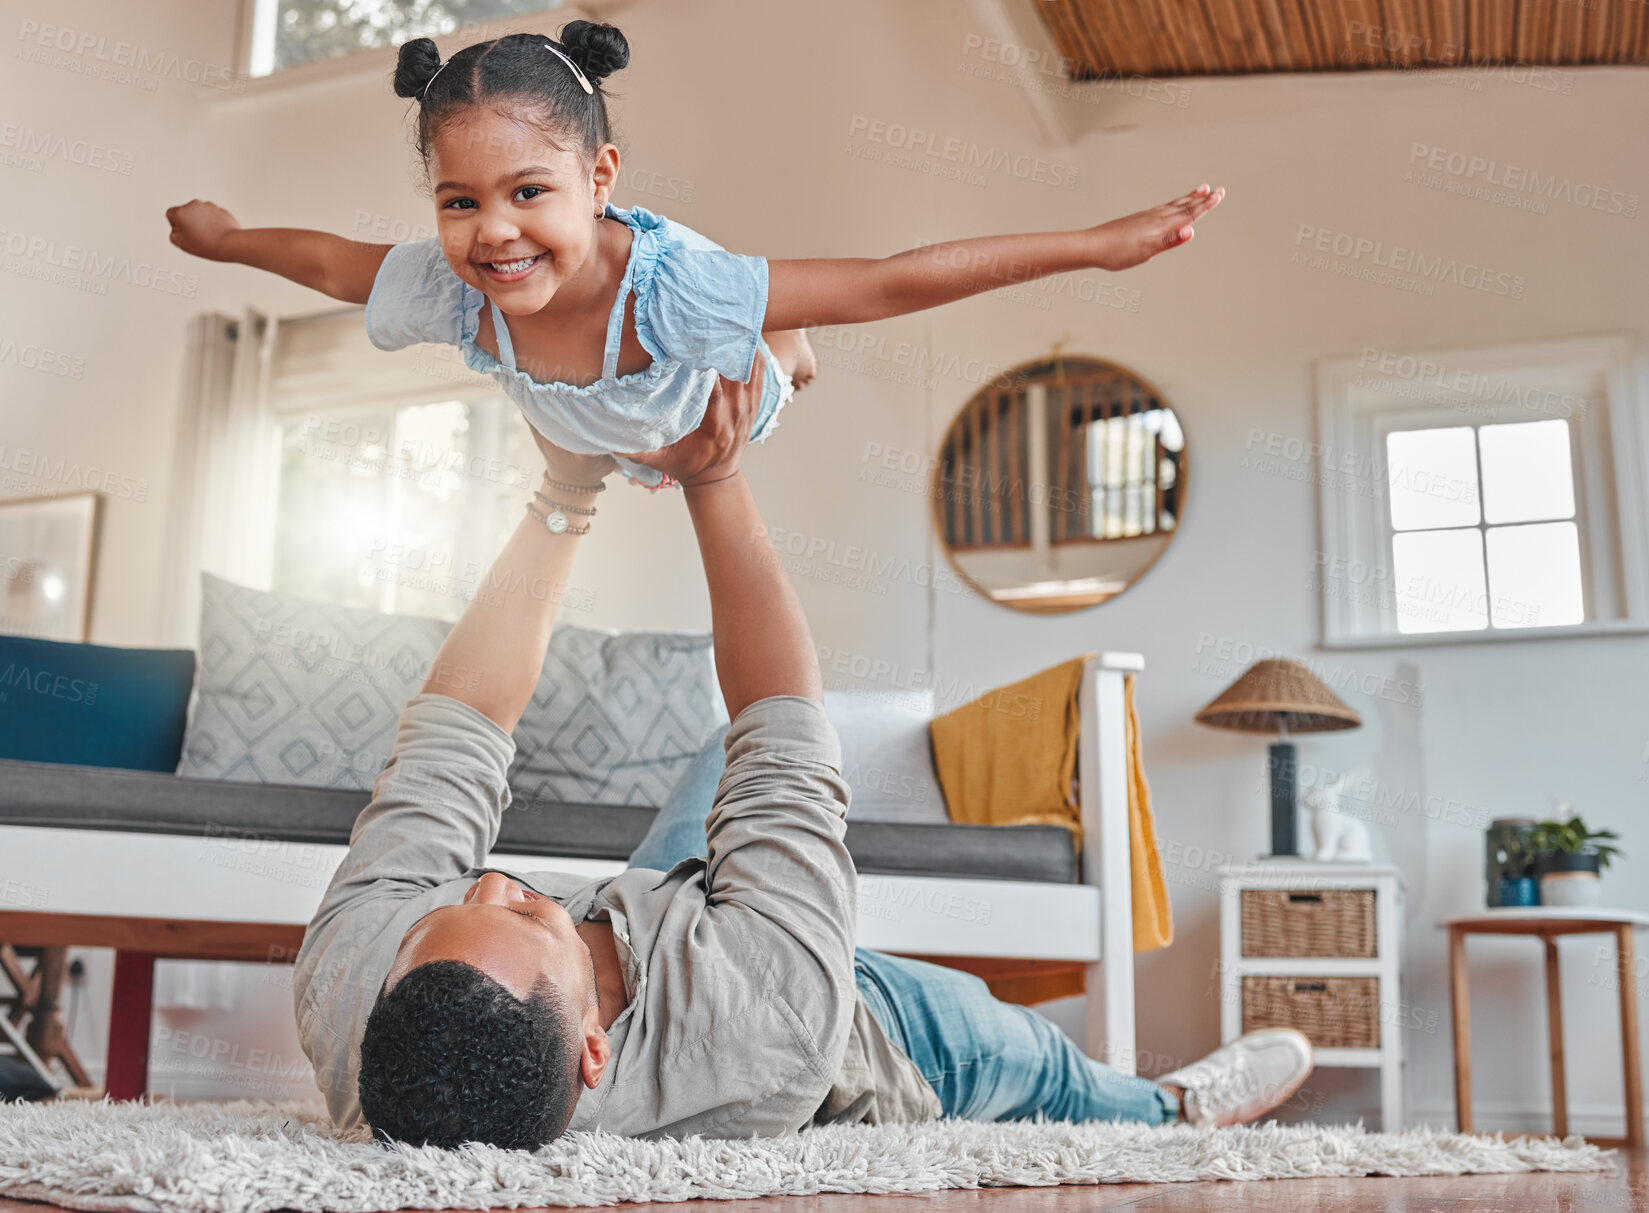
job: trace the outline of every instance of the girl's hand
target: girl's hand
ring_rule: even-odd
[[[1092,265],[1107,270],[1122,270],[1141,264],[1161,252],[1189,242],[1194,236],[1193,223],[1219,203],[1225,194],[1223,187],[1214,190],[1205,183],[1190,193],[1165,204],[1089,229],[1090,234],[1098,239]]]
[[[582,455],[567,451],[552,443],[529,425],[529,431],[544,458],[548,475],[553,479],[569,484],[592,486],[600,482],[618,466],[610,455]]]
[[[222,239],[229,233],[240,230],[241,226],[228,211],[210,202],[195,199],[185,204],[168,208],[165,213],[171,225],[170,242],[185,252],[211,260],[224,260],[220,253]]]
[[[740,472],[741,458],[762,403],[762,392],[765,380],[765,358],[758,347],[750,379],[742,385],[721,377],[712,392],[704,419],[696,430],[659,451],[625,454],[626,458],[664,472],[689,489],[732,478]]]

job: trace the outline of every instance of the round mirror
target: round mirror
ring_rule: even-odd
[[[1058,357],[1016,367],[976,394],[953,420],[939,451],[932,496],[940,536],[955,567],[974,588],[997,603],[1032,613],[1064,613],[1105,602],[1138,580],[1169,544],[1179,524],[1186,489],[1187,455],[1183,432],[1174,412],[1146,380],[1118,364],[1094,358]]]

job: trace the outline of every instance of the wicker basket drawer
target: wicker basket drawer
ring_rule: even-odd
[[[1246,957],[1366,958],[1376,957],[1375,891],[1371,889],[1306,891],[1269,889],[1245,889],[1240,892],[1241,956]]]
[[[1316,1047],[1378,1048],[1380,1044],[1377,977],[1303,977],[1245,976],[1242,980],[1242,1027],[1244,1032],[1271,1027],[1291,1027],[1302,1031]]]

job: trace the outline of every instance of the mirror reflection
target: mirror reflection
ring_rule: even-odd
[[[940,536],[957,570],[980,592],[1002,605],[1037,614],[1067,612],[1103,603],[1136,582],[1161,554],[1178,528],[1186,489],[1187,453],[1183,431],[1173,410],[1147,380],[1118,364],[1095,358],[1060,357],[1017,367],[980,391],[957,413],[941,445],[932,496]]]

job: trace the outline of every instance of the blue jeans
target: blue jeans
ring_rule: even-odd
[[[985,1121],[1025,1119],[1041,1112],[1051,1120],[1171,1122],[1178,1118],[1178,1100],[1151,1080],[1122,1074],[1084,1055],[1059,1027],[1029,1008],[996,1000],[982,978],[954,969],[856,947],[855,981],[873,1016],[934,1089],[946,1116]],[[707,854],[705,826],[724,764],[725,726],[696,758],[628,862],[633,866],[665,871],[684,858]]]

